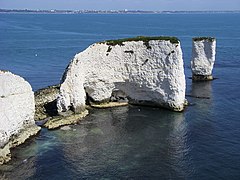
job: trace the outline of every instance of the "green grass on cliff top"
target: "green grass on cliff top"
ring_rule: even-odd
[[[162,36],[151,37],[143,36],[136,36],[138,37],[128,38],[112,40],[109,40],[101,42],[99,43],[107,43],[105,44],[113,46],[118,45],[122,46],[124,42],[135,41],[144,41],[142,42],[147,43],[151,40],[160,40],[169,41],[174,44],[178,44],[180,42],[178,38],[174,37]]]
[[[216,39],[213,37],[195,37],[194,39],[193,37],[193,41],[201,41],[206,40],[212,42]]]

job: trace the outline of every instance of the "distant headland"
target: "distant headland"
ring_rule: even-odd
[[[39,10],[27,9],[0,9],[0,13],[25,13],[48,14],[192,14],[215,13],[240,13],[240,10],[230,11],[187,11],[154,11],[136,10],[126,10],[128,9],[120,10],[59,10],[53,9],[49,10],[45,10],[37,9]]]

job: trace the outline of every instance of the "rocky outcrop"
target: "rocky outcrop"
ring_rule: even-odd
[[[36,106],[35,119],[37,121],[42,120],[50,117],[55,116],[58,114],[57,111],[56,101],[59,94],[59,85],[53,85],[55,86],[51,86],[39,90],[34,93],[35,99],[35,108]]]
[[[75,124],[79,122],[81,120],[86,116],[88,115],[88,110],[85,109],[85,110],[80,113],[76,114],[71,111],[68,111],[65,113],[60,114],[62,115],[50,117],[43,125],[45,127],[49,129],[55,129],[66,125]]]
[[[193,81],[212,80],[213,80],[212,72],[215,60],[216,48],[216,39],[211,37],[200,37],[196,38],[193,38],[192,57],[191,63],[192,73],[192,77]]]
[[[59,85],[53,85],[55,86],[50,86],[39,90],[34,93],[35,97],[35,110],[36,108],[35,117],[36,123],[41,126],[45,127],[49,129],[55,129],[65,125],[74,124],[81,120],[84,117],[88,114],[88,111],[86,110],[79,114],[76,114],[70,110],[66,112],[62,113],[58,113],[57,110],[56,101],[57,103],[57,98],[59,95]]]
[[[60,94],[57,101],[58,112],[63,112],[71,109],[75,112],[82,112],[85,108],[86,101],[92,105],[104,103],[105,104],[109,102],[122,100],[122,103],[157,106],[167,108],[176,111],[181,111],[184,109],[185,91],[185,78],[183,66],[182,52],[179,40],[173,37],[138,37],[134,38],[108,41],[93,44],[84,51],[76,55],[67,67],[63,76],[60,88]]]
[[[34,119],[35,108],[34,95],[31,87],[29,83],[19,76],[18,76],[6,71],[0,71],[0,164],[3,164],[11,159],[10,148],[14,147],[22,143],[31,136],[37,134],[41,127],[36,126]]]

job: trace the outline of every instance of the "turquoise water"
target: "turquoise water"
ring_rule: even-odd
[[[136,15],[70,15],[0,14],[0,69],[7,69],[26,78],[31,84],[34,90],[58,83],[67,64],[74,55],[88,47],[92,43],[103,40],[129,37],[141,35],[160,35],[177,36],[181,41],[184,57],[186,77],[191,76],[190,64],[191,52],[191,38],[195,36],[213,36],[217,38],[217,56],[213,75],[219,79],[211,82],[199,83],[193,83],[187,78],[187,95],[195,95],[209,97],[209,99],[199,99],[187,97],[191,105],[182,113],[176,113],[161,109],[131,106],[104,110],[92,110],[91,114],[83,121],[76,125],[71,126],[71,130],[66,131],[60,130],[50,131],[43,129],[39,135],[13,151],[13,160],[6,165],[0,167],[0,178],[21,179],[141,179],[240,179],[240,123],[239,119],[240,111],[240,82],[240,14],[192,14]]]

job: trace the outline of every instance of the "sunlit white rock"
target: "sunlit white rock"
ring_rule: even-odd
[[[29,83],[19,76],[18,76],[6,71],[0,71],[0,164],[8,160],[4,160],[5,156],[10,153],[9,148],[10,148],[21,143],[22,142],[17,142],[14,138],[21,134],[22,131],[28,132],[24,136],[26,135],[26,137],[21,136],[21,140],[19,140],[24,142],[28,135],[32,135],[37,133],[40,128],[36,127],[34,120],[35,104],[34,99],[34,95],[31,87]],[[13,143],[8,145],[10,139]],[[5,147],[7,144],[8,148]]]
[[[94,101],[100,102],[102,101],[109,100],[113,91],[120,90],[126,94],[129,99],[129,103],[136,104],[159,106],[171,109],[177,111],[182,111],[184,107],[185,93],[185,78],[183,66],[182,52],[179,41],[175,42],[171,42],[170,40],[150,40],[148,41],[134,40],[122,42],[118,44],[113,44],[110,42],[95,43],[82,52],[76,55],[67,68],[63,77],[57,104],[59,112],[65,111],[71,108],[78,112],[85,108],[86,93]]]
[[[215,38],[205,37],[200,37],[198,38],[193,38],[192,49],[192,56],[191,65],[193,77],[193,80],[199,80],[203,79],[208,80],[212,79],[212,72],[215,60],[216,50],[216,40]]]

